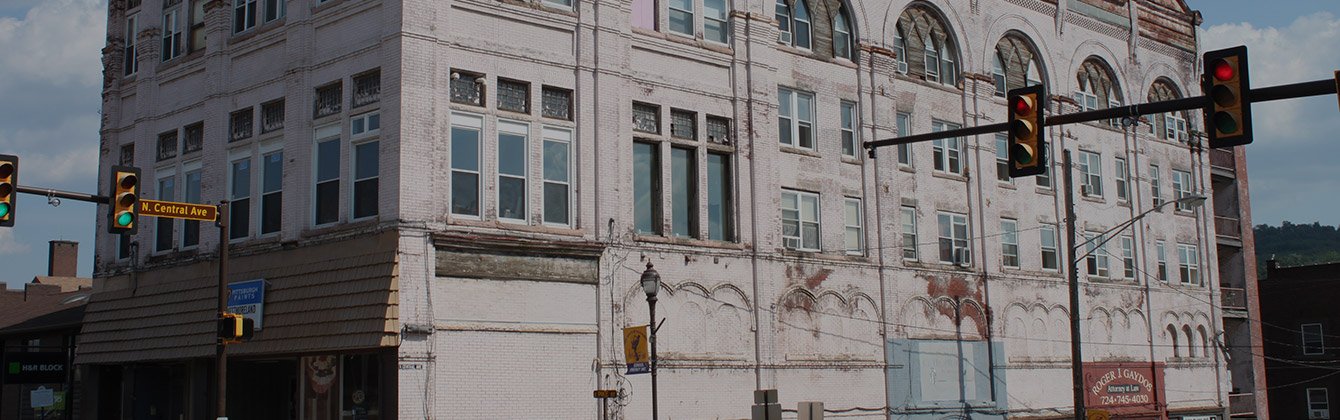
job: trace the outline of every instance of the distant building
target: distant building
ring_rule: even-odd
[[[85,307],[92,290],[92,279],[76,277],[78,244],[70,241],[50,241],[48,275],[36,277],[21,290],[0,289],[0,344],[3,348],[3,385],[0,389],[0,420],[44,418],[51,419],[81,418],[77,405],[84,401],[84,381],[74,371],[74,344],[81,326]],[[40,408],[33,407],[33,391],[52,390],[53,404]],[[47,366],[35,372],[14,372],[14,363],[24,366]],[[57,370],[50,369],[52,365],[62,366]]]
[[[1340,297],[1340,263],[1334,263],[1282,268],[1272,259],[1267,262],[1267,276],[1260,283],[1262,329],[1264,333],[1264,352],[1267,377],[1270,388],[1270,415],[1277,419],[1328,419],[1340,417],[1340,380],[1340,322],[1340,311],[1336,310]]]

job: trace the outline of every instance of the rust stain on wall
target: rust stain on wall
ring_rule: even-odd
[[[946,298],[958,302],[969,299],[985,306],[985,301],[981,282],[970,282],[966,276],[960,275],[938,276],[926,275],[920,277],[927,282],[926,289],[927,297],[936,302],[933,306],[940,314],[951,320],[956,320],[955,308],[952,303],[946,302],[938,298]],[[989,332],[988,316],[981,311],[970,305],[960,303],[961,309],[957,312],[965,319],[972,319],[976,324],[979,336],[988,338]]]

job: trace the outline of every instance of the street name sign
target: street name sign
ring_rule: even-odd
[[[150,200],[141,199],[139,203],[141,215],[205,221],[215,221],[217,218],[217,207],[213,205],[207,205],[187,203]]]

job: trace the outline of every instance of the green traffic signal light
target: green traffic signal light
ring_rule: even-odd
[[[9,215],[11,208],[10,210],[10,205],[11,204],[7,203],[0,202],[0,218],[3,218]]]
[[[116,219],[116,223],[118,227],[125,227],[130,225],[133,221],[134,215],[129,212],[123,212],[118,215]]]

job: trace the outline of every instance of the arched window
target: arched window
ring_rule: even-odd
[[[899,52],[900,68],[904,67],[902,62],[907,62],[910,75],[930,81],[952,86],[956,86],[959,74],[957,63],[958,52],[952,33],[937,11],[924,4],[916,4],[907,8],[898,19],[898,36],[895,40],[895,49]],[[904,49],[911,54],[902,54]]]
[[[775,19],[779,27],[779,42],[788,45],[792,44],[792,17],[791,10],[786,0],[777,0],[775,8]]]
[[[1185,143],[1188,139],[1188,117],[1186,111],[1173,112],[1153,115],[1149,131],[1161,139]],[[1178,99],[1182,97],[1180,91],[1171,80],[1164,78],[1158,78],[1151,87],[1148,97],[1150,102]]]
[[[905,37],[901,26],[900,24],[896,26],[894,44],[895,56],[895,60],[897,64],[899,73],[906,74],[908,73],[908,62],[906,56],[906,48]]]
[[[1121,106],[1123,102],[1117,80],[1114,73],[1104,60],[1095,56],[1091,56],[1083,62],[1077,75],[1078,89],[1074,94],[1074,98],[1079,104],[1082,111],[1086,111]],[[1108,124],[1120,128],[1120,119],[1108,120]]]
[[[845,8],[839,8],[833,20],[833,39],[834,57],[851,60],[853,56],[852,48],[854,43],[851,29],[846,14]]]
[[[1199,334],[1200,342],[1202,349],[1202,357],[1210,358],[1210,351],[1209,340],[1204,326],[1198,326],[1197,330]]]
[[[1196,357],[1196,347],[1192,332],[1189,326],[1185,325],[1182,328],[1186,342],[1187,353],[1187,357]]]
[[[1021,34],[1015,32],[1011,32],[1002,37],[995,47],[993,75],[996,85],[996,96],[1005,97],[1007,91],[1016,88],[1035,85],[1041,83],[1039,56],[1031,42]]]
[[[1176,358],[1181,357],[1179,348],[1178,343],[1178,333],[1176,329],[1173,325],[1168,325],[1166,332],[1170,340],[1173,352],[1172,357]]]
[[[807,49],[811,49],[811,18],[804,0],[795,0],[794,31],[793,46],[800,48]]]

